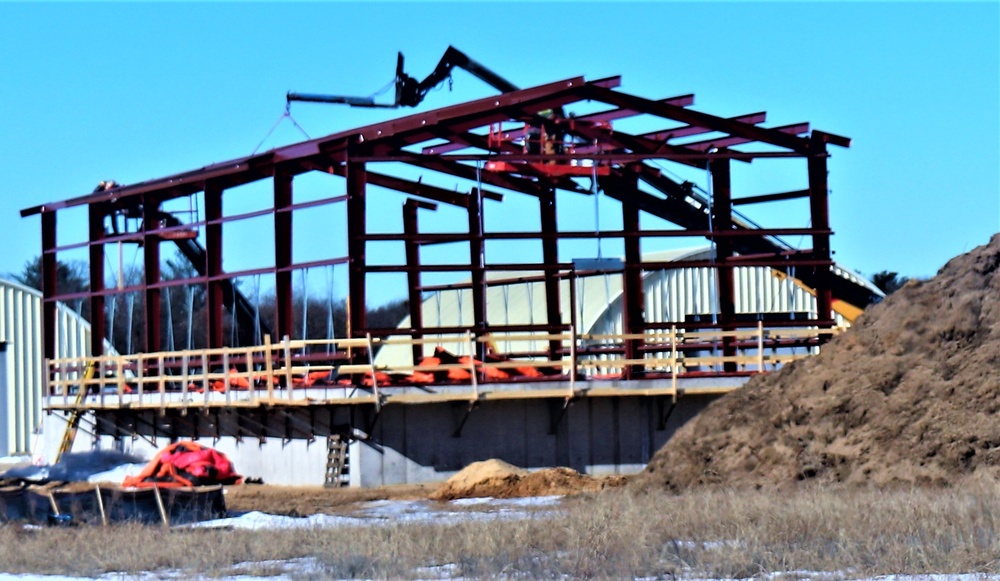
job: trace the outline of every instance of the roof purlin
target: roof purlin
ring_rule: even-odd
[[[580,98],[577,94],[587,83],[582,76],[570,79],[412,115],[384,123],[375,124],[289,145],[260,154],[222,162],[194,170],[118,188],[27,208],[21,211],[22,217],[86,204],[116,200],[151,192],[163,192],[182,187],[186,190],[198,191],[205,180],[228,176],[253,170],[255,166],[270,166],[345,149],[352,140],[372,141],[394,136],[415,143],[431,138],[420,134],[427,124],[448,120],[471,123],[470,128],[489,123],[489,119],[497,115],[505,116],[502,108],[532,103],[544,105],[551,100],[569,102]],[[602,87],[617,86],[619,79],[615,77],[593,81],[594,86]]]
[[[776,131],[680,107],[676,107],[636,96],[610,90],[600,87],[584,87],[583,92],[592,99],[612,105],[631,108],[642,109],[649,114],[704,127],[731,135],[782,147],[806,155],[811,153],[808,140]]]

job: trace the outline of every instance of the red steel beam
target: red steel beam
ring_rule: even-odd
[[[465,208],[468,204],[469,195],[427,184],[404,179],[389,175],[368,171],[367,176],[367,183],[373,185],[446,204]],[[343,177],[346,176],[346,164],[326,164],[313,160],[306,160],[300,163],[309,169]],[[503,201],[503,194],[489,190],[483,190],[483,198],[498,201]],[[337,198],[338,202],[342,198]]]
[[[685,148],[692,149],[698,151],[706,151],[714,147],[720,149],[753,141],[744,137],[736,137],[730,136],[717,139],[710,139],[698,142],[684,144]],[[772,130],[793,135],[800,135],[809,132],[810,124],[806,122],[772,128]]]
[[[104,220],[106,213],[106,205],[102,203],[89,205],[88,211],[89,231],[89,239],[91,244],[89,248],[90,293],[99,293],[105,290],[105,263],[104,246],[102,242],[105,235]],[[91,330],[91,355],[98,356],[104,354],[104,342],[107,336],[105,298],[102,294],[89,294],[84,297],[90,300]],[[46,324],[47,333],[55,327],[50,327]],[[43,233],[45,221],[45,214],[43,214]],[[53,211],[53,224],[56,219]]]
[[[822,232],[829,229],[828,188],[826,142],[824,135],[814,136],[809,140],[814,155],[810,156],[807,161],[810,195],[810,206],[811,224],[816,230],[812,237],[814,254],[818,260],[831,260],[830,235]],[[816,293],[817,309],[817,318],[823,320],[832,318],[832,296],[831,281],[832,273],[829,266],[818,266],[815,270],[814,289]]]
[[[575,119],[594,123],[610,122],[615,120],[643,114],[641,110],[625,108],[616,108],[616,109],[580,116]],[[686,107],[694,104],[694,94],[689,94],[659,100],[659,102],[679,107]]]
[[[593,99],[613,105],[641,110],[649,114],[693,125],[697,125],[728,134],[778,146],[803,154],[809,154],[809,148],[805,140],[787,134],[724,118],[662,103],[596,86],[586,86],[583,93]]]
[[[347,189],[347,227],[349,264],[348,329],[350,337],[364,337],[366,326],[366,273],[370,271],[366,266],[366,192],[367,174],[365,164],[349,158],[346,167]]]
[[[161,352],[161,290],[154,285],[160,281],[160,240],[157,230],[159,229],[160,205],[154,194],[143,194],[143,241],[144,275],[143,281],[145,302],[145,349],[147,353]]]
[[[645,320],[643,283],[642,278],[641,237],[625,238],[624,243],[625,257],[623,279],[623,331],[627,334],[640,333]],[[640,209],[631,196],[621,198],[623,227],[624,231],[640,231]],[[625,359],[634,359],[639,357],[640,340],[633,339],[625,342]],[[642,372],[641,366],[628,366],[624,371],[626,380]],[[630,188],[637,188],[636,177],[632,177]]]
[[[642,112],[630,109],[617,108],[611,110],[579,116],[575,120],[592,123],[604,123],[641,114]],[[423,148],[422,153],[427,154],[444,154],[470,147],[477,147],[465,141],[455,140],[449,140],[448,142]],[[694,101],[694,94],[680,96],[664,99],[660,102],[682,107],[690,106]],[[524,131],[524,126],[516,127],[504,131],[505,137],[510,137]]]
[[[406,263],[409,265],[420,266],[419,244],[410,236],[414,237],[419,234],[418,217],[418,210],[422,208],[434,211],[438,209],[436,205],[411,199],[407,199],[403,206],[403,223],[404,233],[408,236],[404,241]],[[421,274],[419,269],[407,271],[408,293],[408,303],[411,327],[415,330],[413,337],[418,339],[423,337],[423,310],[421,290]],[[419,364],[423,353],[423,345],[413,344],[412,349],[413,365]]]
[[[55,334],[56,326],[57,305],[53,298],[58,294],[57,259],[55,250],[56,242],[56,217],[54,212],[43,214],[42,219],[42,256],[41,261],[42,273],[43,309],[43,350],[45,359],[54,359],[56,355],[56,338]],[[96,351],[97,355],[104,351]],[[90,230],[93,231],[93,223]]]
[[[810,190],[806,190],[798,190],[794,191],[743,197],[731,200],[734,206],[739,205],[794,199],[810,196]],[[809,229],[805,234],[813,234],[813,229]]]
[[[558,263],[558,232],[555,190],[550,189],[544,194],[539,197],[539,209],[542,240],[542,259],[545,264]],[[547,322],[551,326],[562,324],[562,318],[560,300],[560,289],[559,280],[553,276],[546,276],[544,284],[545,290]],[[551,359],[559,359],[560,341],[553,340],[549,342],[549,355]]]
[[[696,125],[684,125],[676,128],[641,134],[643,137],[659,141],[666,141],[673,139],[689,136],[697,135],[709,132],[708,128]],[[731,120],[751,124],[758,124],[766,121],[766,112],[759,112],[750,114],[728,118]]]
[[[291,266],[292,262],[292,212],[287,209],[292,205],[293,193],[293,176],[277,167],[274,174],[274,194],[275,278],[275,297],[276,301],[275,324],[276,339],[280,340],[285,337],[292,337],[294,320],[292,278]]]
[[[471,289],[474,325],[478,332],[484,332],[488,325],[487,321],[485,275],[485,247],[483,239],[483,214],[482,199],[475,190],[468,204],[468,234],[470,258],[469,262],[472,287]],[[482,359],[482,352],[477,354]],[[479,347],[485,347],[481,343]]]
[[[207,223],[205,227],[206,239],[204,271],[207,277],[207,337],[206,345],[211,349],[224,347],[224,302],[223,289],[218,278],[222,276],[223,246],[222,228],[223,216],[223,190],[216,181],[206,182],[204,193],[205,217]]]
[[[732,262],[734,254],[733,239],[726,237],[721,237],[716,241],[713,236],[716,266],[717,294],[719,313],[718,321],[724,329],[736,322],[734,272]],[[734,227],[732,218],[730,161],[724,158],[711,159],[709,166],[711,177],[711,198],[712,230],[720,232],[730,232]],[[726,337],[723,342],[723,356],[736,356],[736,350],[732,337]],[[726,362],[723,368],[725,372],[734,372],[738,369],[735,363]]]

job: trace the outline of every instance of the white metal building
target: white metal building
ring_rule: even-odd
[[[692,316],[709,317],[718,310],[713,269],[706,267],[684,267],[643,272],[646,321],[682,324]],[[575,285],[575,312],[571,312],[570,280],[563,280],[560,285],[563,324],[573,324],[577,334],[622,334],[622,274],[615,273],[577,278]],[[816,298],[787,277],[780,277],[769,267],[735,267],[734,271],[736,314],[784,313],[805,318],[816,311]],[[499,273],[488,280],[509,280],[510,284],[490,284],[487,291],[487,320],[498,325],[544,323],[546,319],[545,282],[526,282],[518,280],[538,273]],[[460,326],[473,320],[472,289],[435,291],[425,298],[423,304],[423,321],[426,326]],[[712,255],[710,246],[648,253],[642,258],[646,262],[665,262],[689,260],[709,260]],[[413,359],[408,346],[388,345],[380,349],[376,364],[402,364]],[[867,287],[880,296],[885,296],[875,285],[848,269],[836,264],[834,274]],[[512,344],[501,340],[497,346],[502,351],[536,350],[543,345]],[[462,355],[468,351],[462,343],[443,344],[451,351]],[[834,316],[840,326],[848,323],[839,314]],[[403,328],[410,326],[408,316],[399,326]]]
[[[0,456],[31,454],[43,420],[44,362],[42,339],[42,296],[40,292],[17,283],[0,279],[0,412],[4,421],[0,426]],[[57,357],[75,357],[90,355],[90,324],[70,308],[60,304],[57,310],[56,345]]]

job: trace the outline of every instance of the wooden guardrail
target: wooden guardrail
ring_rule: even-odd
[[[730,331],[686,331],[673,327],[666,331],[637,334],[576,334],[572,329],[563,333],[466,334],[420,338],[402,337],[313,340],[289,340],[272,343],[268,336],[260,346],[52,359],[48,361],[47,388],[50,406],[64,409],[122,407],[141,402],[144,407],[234,406],[271,404],[308,404],[318,402],[309,387],[337,390],[336,399],[368,398],[378,406],[385,400],[386,390],[409,385],[405,379],[416,372],[441,374],[457,368],[467,373],[468,381],[450,382],[451,387],[469,390],[468,399],[480,399],[483,385],[497,382],[492,371],[510,372],[527,369],[545,371],[542,378],[568,380],[567,396],[577,393],[577,382],[613,378],[627,368],[641,371],[647,376],[668,379],[675,393],[678,379],[693,374],[723,374],[727,365],[742,374],[766,372],[789,362],[811,356],[820,337],[838,333],[841,329],[792,328],[769,329],[759,328]],[[376,351],[384,346],[440,346],[461,357],[458,363],[376,363]],[[485,346],[520,343],[560,344],[557,356],[500,356],[481,361],[470,355],[484,351]],[[625,358],[625,343],[639,340],[641,347],[639,355]],[[93,364],[95,372],[88,377],[84,371]],[[79,390],[86,390],[88,398],[79,398]],[[434,388],[446,389],[439,381]],[[393,381],[379,380],[390,375]]]

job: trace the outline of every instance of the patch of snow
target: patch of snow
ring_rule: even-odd
[[[551,495],[547,496],[543,496],[516,498],[499,499],[491,497],[463,498],[450,501],[449,504],[456,506],[515,506],[520,507],[543,506],[553,506],[558,504],[565,497],[561,495]]]
[[[88,482],[93,483],[107,483],[122,484],[126,476],[137,476],[145,467],[147,463],[131,463],[129,464],[123,464],[106,471],[94,474],[88,477]]]
[[[259,511],[252,511],[239,516],[199,522],[181,526],[184,528],[229,528],[247,530],[262,530],[306,528],[330,528],[346,526],[360,526],[366,524],[366,520],[353,517],[333,516],[320,514],[306,517],[293,517],[267,514]]]
[[[452,563],[448,563],[441,565],[421,567],[414,570],[414,574],[418,576],[419,579],[428,581],[435,580],[447,580],[456,581],[459,569],[459,565]]]
[[[463,498],[450,501],[450,504],[457,506],[471,506],[488,504],[495,501],[496,499],[489,497],[477,497],[473,498]]]

